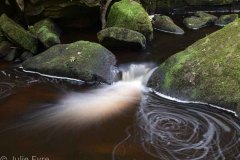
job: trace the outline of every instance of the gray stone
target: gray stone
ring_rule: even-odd
[[[145,36],[138,32],[131,30],[123,28],[114,27],[110,27],[100,31],[98,34],[98,38],[100,42],[101,43],[105,46],[114,47],[131,47],[142,48],[146,48],[146,40]]]
[[[176,34],[184,34],[184,30],[175,24],[171,18],[167,16],[163,15],[154,15],[152,23],[153,23],[153,25],[154,29],[169,33]]]
[[[50,48],[44,52],[27,60],[23,62],[23,69],[27,70],[39,72],[45,74],[56,76],[73,78],[82,80],[88,82],[100,81],[101,82],[112,83],[114,79],[114,72],[112,71],[116,62],[115,56],[108,50],[99,44],[86,41],[79,41],[74,43],[68,44],[62,44],[56,45]]]

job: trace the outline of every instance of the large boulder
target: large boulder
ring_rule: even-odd
[[[146,48],[146,40],[145,36],[138,32],[131,30],[123,28],[115,27],[111,27],[100,31],[98,34],[98,38],[100,42],[101,43],[105,46],[114,47],[125,47],[142,48]]]
[[[60,31],[51,19],[45,19],[38,22],[39,23],[34,24],[33,31],[38,39],[39,39],[46,48],[48,48],[56,44],[60,44],[61,43],[60,38]]]
[[[0,28],[5,37],[6,37],[13,43],[18,46],[35,54],[37,53],[38,46],[38,42],[37,38],[27,31],[22,27],[11,19],[6,16],[8,15],[3,14],[0,18]]]
[[[154,15],[152,22],[153,24],[154,29],[169,33],[175,34],[179,34],[181,35],[185,33],[183,29],[176,25],[170,17],[163,15]]]
[[[70,44],[62,44],[56,45],[50,48],[44,52],[32,58],[26,60],[23,64],[23,69],[38,72],[45,74],[56,76],[66,77],[78,79],[88,82],[98,81],[110,83],[113,82],[114,74],[113,69],[116,62],[115,56],[108,50],[102,46],[98,44],[86,41],[80,41]]]
[[[155,72],[152,75],[148,83],[148,86],[164,94],[184,100],[201,101],[214,104],[231,109],[237,107],[240,112],[240,62],[240,19],[239,19],[220,30],[198,41],[183,51],[174,55],[161,64]]]
[[[111,8],[107,19],[107,27],[120,27],[129,29],[134,30],[141,33],[146,36],[147,39],[150,40],[153,38],[153,30],[150,18],[145,10],[142,6],[142,5],[137,2],[130,0],[121,0],[121,1],[114,3]]]

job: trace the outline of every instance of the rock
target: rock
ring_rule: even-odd
[[[0,58],[5,56],[9,53],[11,52],[12,48],[12,44],[7,41],[3,41],[1,42],[0,43]]]
[[[56,44],[60,44],[61,43],[60,38],[60,32],[56,25],[54,23],[51,19],[45,19],[40,21],[34,25],[34,30],[35,34],[37,37],[43,44],[46,48],[48,48]]]
[[[175,9],[182,8],[190,6],[191,8],[194,6],[200,6],[204,5],[213,6],[227,5],[239,1],[237,0],[141,0],[141,2],[146,9],[150,13],[154,14],[156,10],[162,9]]]
[[[103,82],[112,83],[114,78],[114,74],[112,71],[116,62],[115,56],[108,50],[102,46],[98,44],[90,42],[84,41],[79,41],[74,43],[68,44],[62,44],[56,45],[50,48],[44,52],[23,62],[23,69],[27,70],[39,72],[45,74],[56,76],[73,78],[82,80],[88,82],[98,81]]]
[[[5,61],[10,61],[8,62],[14,61],[18,56],[19,58],[19,50],[16,48],[15,48],[11,49],[11,50],[4,58]]]
[[[152,75],[148,83],[148,86],[164,94],[184,100],[199,101],[218,105],[230,109],[237,107],[240,112],[240,63],[240,50],[239,52],[240,43],[239,39],[240,33],[240,19],[237,20],[220,30],[196,42],[185,50],[172,56],[163,63],[159,67]]]
[[[55,20],[60,26],[69,27],[87,28],[87,27],[95,25],[99,20],[99,12],[100,7],[99,4],[99,0],[40,0],[34,1],[30,0],[32,1],[26,1],[26,7],[25,11],[27,16],[34,20],[38,18],[38,17],[45,18],[47,17]]]
[[[24,61],[34,56],[33,55],[31,52],[26,51],[22,53],[20,58],[23,62]]]
[[[215,20],[215,25],[220,26],[224,26],[236,20],[237,18],[238,20],[238,14],[227,14],[229,15],[224,15],[220,16],[218,20],[216,22]]]
[[[9,18],[4,14],[0,17],[0,28],[5,36],[13,43],[22,48],[31,52],[35,54],[37,53],[38,41],[36,38],[22,27]]]
[[[180,28],[180,27],[176,25],[170,17],[162,15],[155,15],[153,18],[153,25],[154,29],[159,30],[165,32],[176,34],[184,34],[184,30]]]
[[[146,40],[145,36],[138,32],[131,30],[123,28],[114,27],[110,27],[100,31],[98,34],[98,38],[100,42],[101,43],[105,46],[114,47],[123,47],[144,48],[142,49],[146,48]]]
[[[107,19],[107,27],[119,27],[134,30],[141,33],[146,36],[146,37],[148,40],[152,40],[153,36],[153,30],[151,22],[149,17],[147,13],[142,6],[142,5],[134,1],[126,0],[121,0],[121,1],[114,3],[111,8]]]
[[[0,42],[5,41],[6,41],[6,39],[1,30],[0,31]]]
[[[188,28],[193,29],[199,29],[203,27],[207,26],[213,23],[217,20],[217,17],[215,16],[202,11],[199,11],[195,13],[195,16],[193,16],[185,18],[183,22]]]

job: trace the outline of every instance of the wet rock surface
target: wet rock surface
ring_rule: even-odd
[[[174,34],[180,34],[180,35],[184,34],[184,30],[175,24],[172,19],[168,16],[162,15],[154,15],[152,22],[153,24],[154,29]]]
[[[239,47],[239,34],[240,32],[239,19],[218,31],[198,41],[183,51],[174,55],[165,61],[153,74],[148,83],[149,86],[162,93],[185,100],[201,101],[217,105],[231,109],[235,109],[240,110],[239,79],[240,69],[239,60],[240,56]]]
[[[18,46],[35,54],[37,53],[38,47],[38,42],[37,38],[27,31],[21,26],[8,17],[6,16],[8,15],[3,14],[0,18],[0,28],[4,36],[10,41],[17,46]]]
[[[227,15],[223,15],[218,18],[219,19],[215,21],[215,25],[220,26],[224,26],[234,21],[239,18],[238,14],[229,14]]]
[[[187,27],[191,29],[199,29],[205,27],[214,23],[217,19],[217,17],[215,16],[202,11],[197,11],[199,12],[196,12],[194,16],[189,17],[185,18],[183,22],[186,26]]]
[[[105,46],[114,47],[120,47],[127,48],[125,47],[140,48],[146,48],[146,40],[145,36],[138,32],[131,30],[123,28],[115,27],[111,27],[100,31],[98,34],[98,38],[100,42],[101,43]]]
[[[81,80],[88,82],[93,82],[97,81],[109,83],[113,82],[114,75],[113,71],[116,60],[114,55],[108,50],[102,46],[98,44],[86,41],[79,41],[74,43],[68,44],[62,44],[56,45],[50,48],[44,52],[38,55],[28,59],[22,64],[24,69],[54,76],[66,77],[73,78]]]
[[[107,20],[107,27],[119,27],[134,30],[141,33],[146,36],[146,39],[151,40],[152,40],[153,36],[153,30],[151,22],[149,17],[147,13],[142,6],[142,5],[134,1],[124,0],[119,1],[121,2],[117,2],[113,4],[110,10]]]

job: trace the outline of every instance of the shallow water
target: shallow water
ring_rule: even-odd
[[[132,84],[124,83],[124,85],[102,86],[102,84],[90,85],[79,82],[44,77],[36,74],[26,73],[20,68],[1,62],[0,69],[0,156],[6,156],[11,160],[13,156],[17,158],[30,158],[33,156],[48,158],[54,160],[78,159],[83,160],[104,160],[113,159],[117,160],[121,159],[128,160],[150,160],[161,159],[165,160],[180,159],[240,159],[239,150],[240,146],[239,137],[240,132],[239,121],[233,114],[204,105],[196,104],[184,104],[168,100],[152,92],[144,93],[140,99],[128,99],[126,107],[122,110],[117,110],[113,114],[104,115],[105,118],[98,117],[99,114],[91,115],[96,120],[85,122],[83,126],[80,118],[85,116],[86,110],[73,109],[71,112],[79,112],[73,122],[71,118],[65,124],[66,117],[57,116],[54,120],[50,118],[60,114],[56,111],[56,107],[63,108],[65,104],[75,105],[76,104],[81,106],[81,101],[86,107],[88,103],[97,107],[106,107],[112,99],[119,99],[119,96],[113,96],[124,93],[121,103],[111,104],[113,108],[119,106],[126,101],[124,95],[128,95],[131,90]],[[144,63],[149,62],[152,64],[158,64],[171,55],[182,50],[192,43],[217,29],[217,27],[212,27],[195,31],[187,30],[187,34],[183,36],[175,35],[170,35],[166,33],[156,33],[155,38],[149,49],[142,51],[138,51],[111,49],[116,54],[120,68],[126,68],[121,64]],[[76,33],[73,29],[62,36],[65,42],[71,42],[81,39],[96,41],[95,30],[85,31]],[[131,79],[132,72],[126,72],[130,74],[125,74],[126,79]],[[138,85],[137,93],[142,91],[141,89],[142,85]],[[97,98],[99,98],[99,103],[91,103]],[[86,95],[93,99],[84,99]],[[97,113],[96,109],[91,112]],[[64,111],[60,113],[66,115]]]

